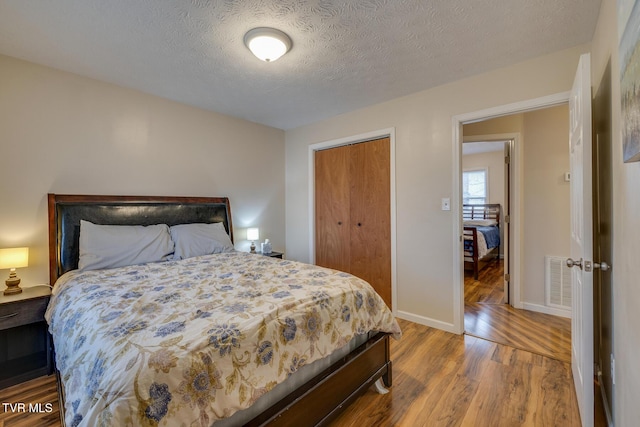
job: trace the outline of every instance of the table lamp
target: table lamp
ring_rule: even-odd
[[[255,241],[259,239],[259,229],[257,228],[248,228],[247,231],[247,240],[251,241],[250,253],[256,253],[255,249],[256,249],[255,245]]]
[[[4,295],[20,294],[22,290],[19,285],[21,280],[16,274],[16,268],[28,267],[28,261],[29,251],[28,247],[22,247],[20,248],[14,248],[0,249],[0,269],[10,269],[10,273],[9,277],[5,282],[7,288],[4,292]]]

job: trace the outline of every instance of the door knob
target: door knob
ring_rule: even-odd
[[[611,269],[611,266],[607,263],[606,262],[596,263],[594,262],[593,266],[595,270],[596,269],[598,268],[602,271],[607,271]]]
[[[582,261],[583,263],[582,257],[580,260],[576,261],[570,258],[569,257],[566,261],[566,265],[569,267],[573,267],[576,266],[581,269],[582,269]]]

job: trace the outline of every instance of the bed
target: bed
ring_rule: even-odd
[[[390,336],[400,338],[400,328],[385,304],[367,283],[349,274],[311,265],[224,249],[211,254],[188,253],[197,245],[182,236],[202,226],[234,239],[228,198],[186,197],[48,195],[51,284],[55,283],[46,316],[54,341],[63,426],[101,425],[325,425],[347,405],[378,380],[391,387]],[[131,265],[100,265],[104,258],[96,257],[90,246],[105,230],[133,246],[155,228],[165,243],[167,228],[178,257]]]
[[[463,232],[464,254],[464,264],[465,270],[470,270],[475,280],[478,279],[480,269],[488,261],[499,258],[500,242],[500,204],[485,204],[471,205],[463,204]]]

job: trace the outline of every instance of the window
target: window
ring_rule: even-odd
[[[462,188],[463,194],[463,204],[485,204],[488,200],[488,172],[485,168],[484,170],[471,170],[463,172]]]

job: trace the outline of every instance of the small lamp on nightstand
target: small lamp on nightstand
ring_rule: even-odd
[[[255,249],[256,249],[255,245],[255,241],[259,240],[259,229],[257,228],[248,228],[247,231],[247,240],[251,241],[250,253],[256,253]]]
[[[16,268],[28,267],[28,259],[29,251],[28,247],[22,247],[20,248],[16,248],[0,249],[0,269],[10,269],[10,273],[9,277],[5,282],[8,288],[4,291],[4,295],[20,294],[22,290],[19,285],[21,280],[16,274]]]

